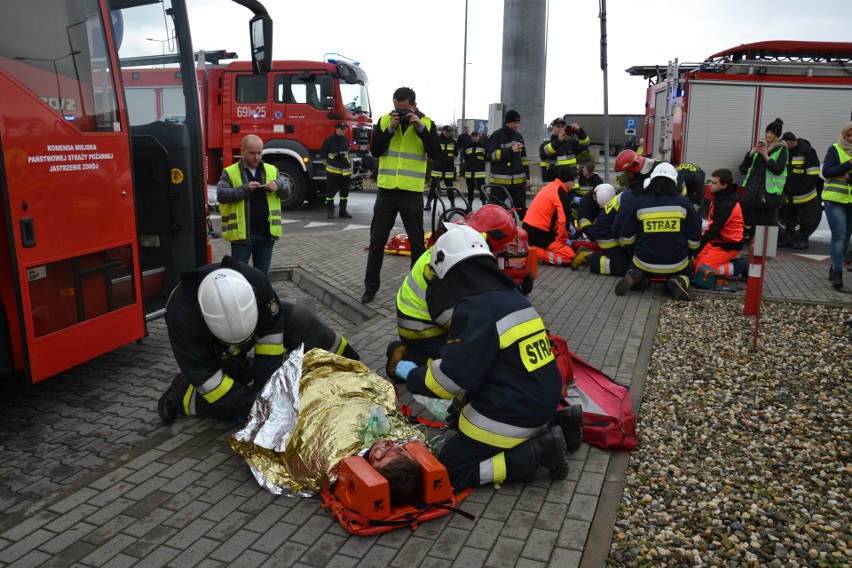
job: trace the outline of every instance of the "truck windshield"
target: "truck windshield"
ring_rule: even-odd
[[[362,84],[351,84],[340,81],[340,87],[343,104],[347,110],[357,113],[370,114],[370,106],[367,86]]]

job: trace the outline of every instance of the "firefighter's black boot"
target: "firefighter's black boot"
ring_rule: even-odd
[[[557,412],[555,421],[562,431],[568,452],[573,453],[580,449],[582,442],[582,428],[583,422],[582,407],[579,405],[573,405]]]
[[[333,202],[327,202],[327,218],[331,219],[335,217],[334,216],[335,207]]]
[[[351,214],[348,213],[347,208],[347,202],[343,201],[341,201],[339,206],[338,217],[341,218],[352,218]]]
[[[180,384],[183,378],[183,373],[178,373],[173,379],[169,389],[163,394],[158,403],[158,413],[161,419],[164,424],[172,424],[176,419],[178,415],[178,410],[180,406]]]
[[[532,440],[536,465],[549,469],[552,480],[562,480],[567,477],[569,466],[566,454],[566,443],[561,428],[556,426],[550,428],[544,433]]]

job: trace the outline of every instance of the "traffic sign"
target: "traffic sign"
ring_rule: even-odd
[[[637,127],[637,119],[635,118],[626,118],[625,121],[625,130],[633,130],[635,131]]]

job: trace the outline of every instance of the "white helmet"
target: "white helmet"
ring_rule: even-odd
[[[598,184],[593,191],[593,196],[597,204],[602,208],[611,200],[615,197],[615,188],[610,184],[605,183],[603,184]]]
[[[249,338],[254,331],[258,320],[257,301],[252,287],[243,275],[233,269],[221,268],[210,272],[202,281],[198,290],[198,300],[204,320],[211,333],[221,341],[230,344],[238,344]]]
[[[667,177],[677,184],[678,176],[677,171],[669,162],[663,162],[656,166],[650,176],[650,179],[661,176]]]
[[[432,249],[430,263],[432,270],[439,278],[443,278],[455,265],[464,260],[476,256],[493,256],[483,236],[473,228],[465,225],[454,225],[438,239]]]

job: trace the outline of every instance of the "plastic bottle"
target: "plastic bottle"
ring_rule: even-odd
[[[444,399],[428,397],[417,394],[413,395],[414,399],[428,410],[437,420],[446,420],[449,409],[452,403],[452,399]]]
[[[388,426],[387,417],[383,408],[379,405],[375,405],[371,408],[370,421],[370,428],[377,439],[388,433]]]

